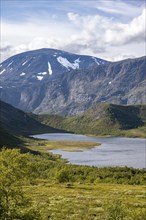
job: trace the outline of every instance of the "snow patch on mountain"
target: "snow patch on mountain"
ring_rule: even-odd
[[[14,62],[13,61],[9,63],[7,67],[12,66],[10,65]]]
[[[36,74],[40,75],[46,75],[48,73],[46,72],[41,72]]]
[[[52,75],[52,70],[51,65],[48,61],[48,69],[49,75]]]
[[[4,73],[5,71],[5,69],[3,69],[0,73],[0,75]]]
[[[20,76],[24,76],[26,73],[25,74],[24,72],[20,74]]]
[[[38,81],[39,80],[42,80],[43,78],[43,76],[37,76]]]
[[[99,61],[94,57],[91,58],[95,61],[96,64],[100,65]]]
[[[23,67],[28,61],[29,60],[26,61],[23,63],[22,64]]]
[[[81,62],[80,59],[81,58],[79,58],[75,60],[73,64],[76,68],[77,69],[79,69],[79,63]]]
[[[79,62],[80,62],[79,58],[74,61],[74,63],[68,62],[70,61],[66,60],[68,59],[60,56],[58,58],[57,56],[57,61],[63,66],[67,68],[69,71],[70,68],[74,69],[78,69],[79,67]]]

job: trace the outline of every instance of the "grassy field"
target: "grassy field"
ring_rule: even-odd
[[[67,219],[76,220],[145,220],[146,202],[146,171],[143,169],[137,169],[125,167],[117,167],[113,168],[111,167],[101,168],[68,164],[58,155],[54,155],[50,153],[41,153],[37,155],[29,154],[22,154],[17,150],[9,150],[3,149],[0,153],[0,168],[1,172],[0,179],[0,220],[10,219],[31,220],[69,220]],[[8,207],[9,207],[9,211],[7,212]]]
[[[145,194],[146,190],[146,186],[132,186],[128,185],[108,184],[86,184],[76,183],[68,185],[69,184],[51,184],[43,181],[38,185],[26,187],[24,189],[28,196],[32,197],[33,201],[38,207],[41,212],[42,216],[42,220],[50,219],[53,220],[69,220],[67,219],[76,220],[95,220],[108,219],[109,212],[113,211],[116,208],[119,212],[119,217],[121,213],[125,217],[121,218],[117,217],[112,220],[121,219],[134,220],[143,219],[146,206],[146,196]]]
[[[137,176],[136,171],[133,170],[131,175],[126,167],[118,173],[118,168],[112,169],[113,168],[100,169],[92,168],[85,166],[63,165],[63,168],[55,169],[52,172],[58,177],[53,180],[51,175],[48,179],[38,179],[34,181],[32,185],[24,186],[24,190],[29,198],[30,196],[36,208],[40,210],[41,220],[51,219],[52,220],[107,220],[144,220],[146,213],[146,185],[139,185],[139,180],[142,176]],[[91,148],[97,146],[97,143],[83,142],[55,141],[36,140],[32,140],[28,143],[30,149],[39,151],[44,153],[45,152],[52,149],[69,149],[76,148],[77,150],[83,148]],[[131,182],[131,184],[127,184],[129,180],[137,177],[137,181]],[[101,179],[95,176],[100,171]],[[114,183],[114,178],[116,178],[117,183]],[[119,178],[128,179],[123,181]],[[89,176],[84,179],[85,175]],[[65,176],[71,176],[68,178]]]

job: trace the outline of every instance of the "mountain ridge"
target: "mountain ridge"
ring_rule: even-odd
[[[6,79],[5,73],[10,75],[14,77],[15,80],[22,79],[17,82],[21,82],[23,79],[28,77],[27,75],[29,75],[29,79],[32,82],[38,82],[44,80],[48,80],[50,76],[54,76],[63,72],[68,72],[72,69],[78,69],[87,68],[99,65],[104,63],[108,63],[109,62],[96,57],[85,55],[79,55],[59,50],[55,49],[44,48],[42,49],[28,51],[18,54],[15,55],[7,59],[0,64],[0,69],[1,67],[0,73],[2,82],[3,82],[3,78]],[[13,75],[14,70],[15,71],[15,75],[13,76]]]
[[[15,55],[16,61],[11,64],[13,58],[4,62],[0,77],[2,86],[0,87],[2,100],[7,102],[14,106],[27,112],[33,112],[39,114],[50,113],[64,115],[77,115],[85,111],[95,104],[105,102],[115,104],[142,104],[146,103],[146,93],[145,88],[146,82],[145,77],[146,57],[127,59],[123,61],[111,62],[103,61],[105,62],[100,64],[95,63],[93,57],[87,60],[82,60],[82,66],[78,67],[81,63],[75,63],[78,59],[80,55],[76,55],[62,51],[54,53],[59,50],[53,50],[50,56],[56,55],[51,59],[55,60],[56,74],[53,70],[51,60],[50,63],[51,67],[49,67],[48,62],[42,54],[38,59],[38,52],[34,51],[25,52],[19,55]],[[35,53],[30,59],[28,63],[26,63],[26,58],[28,53]],[[69,63],[65,63],[64,66],[56,60],[56,58],[63,57],[58,61],[63,62],[69,61]],[[42,49],[44,54],[50,49]],[[52,75],[48,74],[52,69]],[[19,58],[23,55],[25,59]],[[24,66],[27,71],[23,71]],[[7,71],[5,67],[9,67]],[[33,59],[35,55],[37,58]]]

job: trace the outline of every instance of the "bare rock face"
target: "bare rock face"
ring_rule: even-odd
[[[129,59],[113,63],[102,60],[98,58],[87,56],[83,56],[72,54],[66,52],[50,49],[41,49],[43,50],[31,51],[22,54],[16,55],[3,62],[1,65],[0,75],[1,85],[1,99],[6,102],[25,111],[30,112],[30,111],[41,114],[42,113],[49,113],[65,115],[76,115],[84,111],[96,103],[104,103],[104,102],[116,104],[142,104],[146,103],[146,95],[145,91],[146,83],[146,76],[145,72],[146,68],[146,57],[134,59]]]

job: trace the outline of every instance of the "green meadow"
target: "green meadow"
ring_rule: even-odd
[[[137,169],[125,167],[113,167],[100,168],[67,164],[65,160],[58,155],[54,155],[51,153],[45,153],[46,149],[39,151],[41,142],[36,145],[36,155],[29,153],[21,154],[19,150],[13,149],[2,149],[0,153],[0,168],[1,172],[0,179],[0,219],[3,220],[15,219],[30,220],[45,220],[49,219],[54,220],[108,220],[145,220],[146,202],[146,171],[143,169]],[[33,140],[30,149],[32,146],[36,140]],[[50,148],[53,145],[51,141]],[[69,143],[66,143],[68,148]]]

